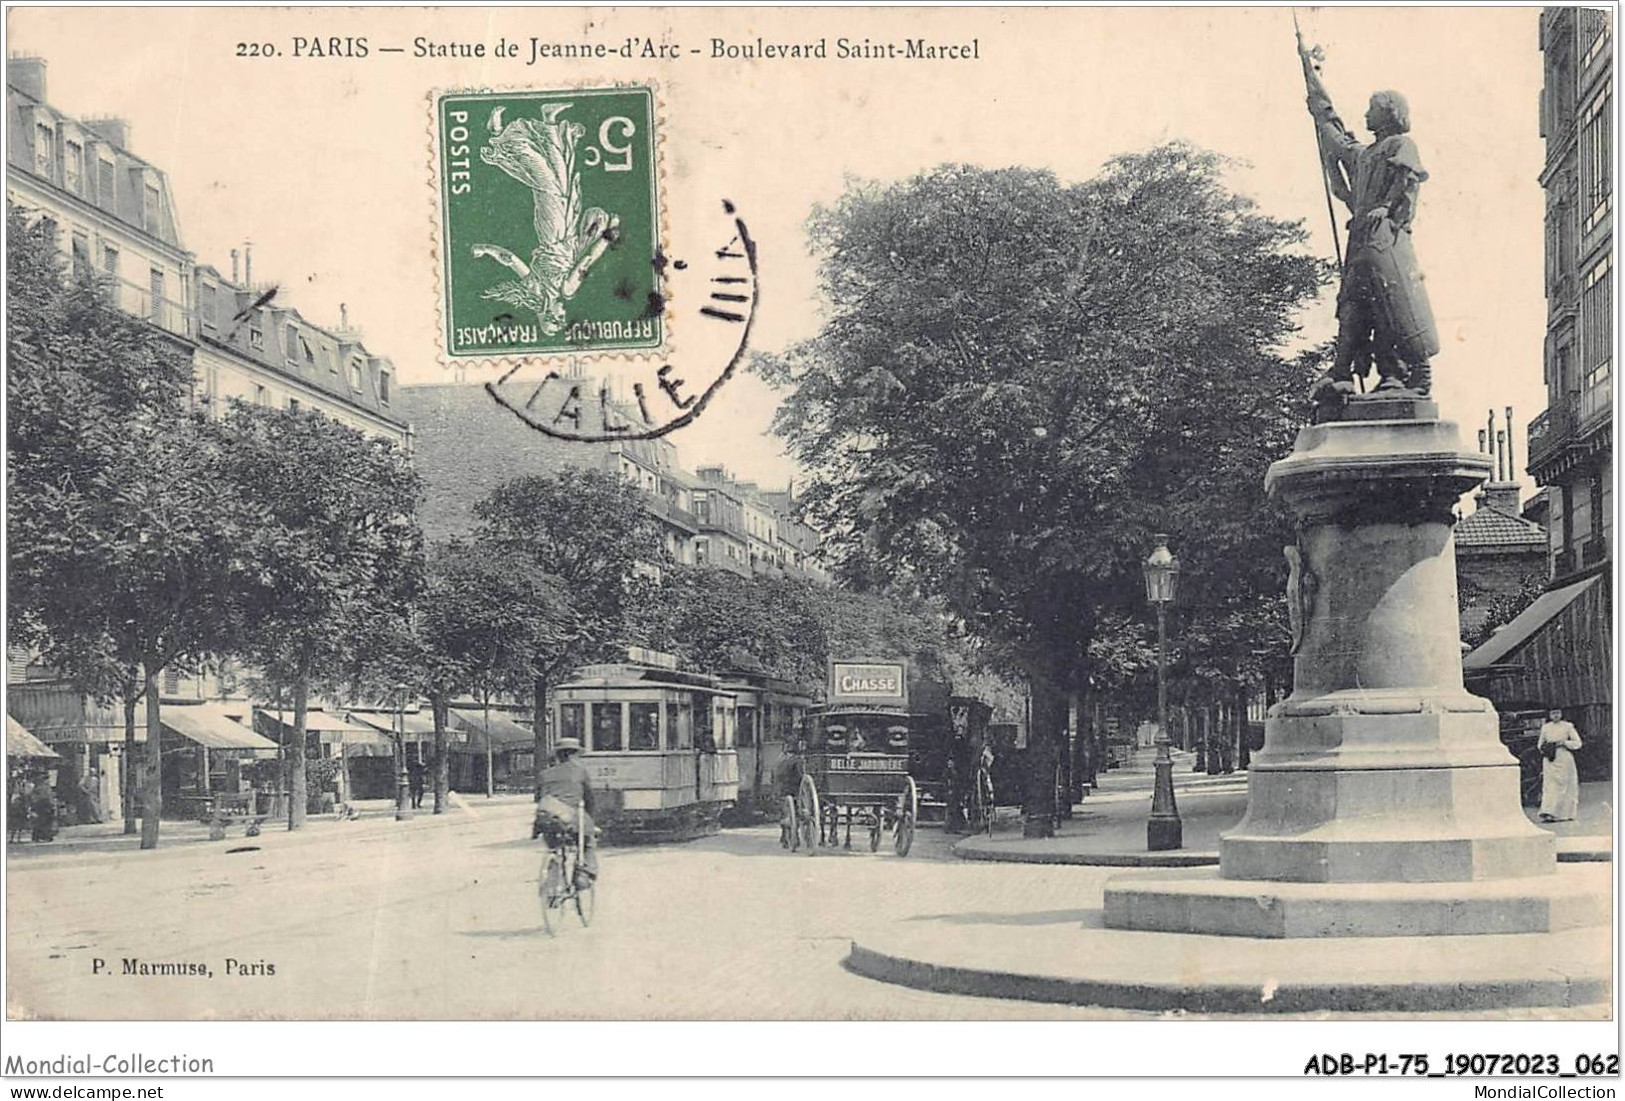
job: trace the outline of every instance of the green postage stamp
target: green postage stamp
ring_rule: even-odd
[[[451,360],[658,350],[665,340],[654,92],[649,86],[441,94],[435,100],[436,162],[440,198],[441,324],[445,351]]]

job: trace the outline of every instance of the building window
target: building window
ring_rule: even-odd
[[[204,284],[199,287],[199,312],[202,325],[208,328],[214,328],[216,324],[216,298],[214,285]]]
[[[72,235],[71,246],[71,254],[72,272],[75,279],[83,279],[88,277],[91,271],[90,245],[88,235],[85,231],[75,230]]]
[[[1611,199],[1611,94],[1605,91],[1591,102],[1582,115],[1580,135],[1580,198],[1585,215],[1582,226],[1582,233],[1589,233],[1609,211]]]
[[[315,361],[315,355],[311,343],[305,340],[301,336],[300,343],[304,362],[308,365],[314,365]]]
[[[49,125],[41,123],[36,126],[35,147],[35,169],[38,174],[55,180],[55,132]]]
[[[1611,256],[1605,255],[1585,273],[1581,302],[1581,371],[1588,376],[1598,368],[1611,363],[1612,327],[1612,297]]]
[[[254,404],[259,407],[268,408],[270,404],[269,397],[269,393],[266,387],[260,384],[255,384]]]
[[[161,232],[161,194],[158,188],[149,184],[144,187],[143,224],[148,232],[157,235]]]
[[[1596,58],[1607,41],[1607,15],[1601,10],[1585,9],[1576,9],[1579,21],[1579,42],[1585,50],[1580,67],[1583,72]]]
[[[387,405],[390,403],[390,374],[386,371],[380,371],[379,376],[379,399],[382,404]]]
[[[620,751],[623,747],[623,708],[621,702],[597,703],[592,705],[592,742],[590,749],[597,751]]]
[[[107,276],[116,279],[119,274],[119,251],[115,246],[103,243],[103,269]]]
[[[629,718],[629,731],[628,748],[632,750],[656,750],[660,749],[659,724],[660,705],[656,703],[633,702],[628,704]]]
[[[70,140],[65,143],[64,174],[64,184],[68,191],[78,194],[82,192],[84,164],[83,148],[80,143]]]
[[[116,200],[115,167],[113,161],[109,159],[98,159],[98,176],[97,183],[99,204],[108,211],[116,212]]]
[[[255,327],[250,329],[249,334],[249,341],[251,349],[263,351],[264,347],[264,335],[261,329]]]
[[[296,398],[290,397],[288,400],[288,412],[297,414],[301,408],[301,402]]]
[[[180,690],[180,672],[172,667],[163,671],[162,695],[171,696],[177,695]]]
[[[154,267],[149,274],[150,301],[149,306],[149,319],[157,323],[162,323],[164,319],[164,294],[165,284],[163,271]]]
[[[286,359],[291,363],[298,363],[298,336],[297,329],[290,324],[285,331],[285,351]]]
[[[363,387],[363,370],[360,358],[353,358],[350,362],[350,388],[355,391],[360,391]]]

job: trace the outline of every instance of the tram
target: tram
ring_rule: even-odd
[[[735,670],[720,673],[723,689],[734,693],[736,702],[739,796],[733,817],[745,822],[778,815],[778,793],[774,789],[774,777],[786,755],[807,735],[807,717],[816,702],[812,696],[785,680],[758,673]]]
[[[549,703],[554,736],[578,738],[583,747],[580,759],[591,779],[599,824],[609,839],[680,840],[718,831],[722,813],[739,798],[736,695],[715,676],[679,670],[674,656],[631,647],[627,661],[583,666],[553,690]]]

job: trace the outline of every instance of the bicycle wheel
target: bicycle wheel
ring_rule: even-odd
[[[783,804],[781,808],[781,832],[780,839],[781,847],[791,851],[796,851],[800,846],[799,830],[794,797],[787,795],[783,799]]]
[[[579,919],[583,927],[589,926],[594,915],[595,899],[595,884],[582,889],[577,889],[574,895],[575,908]]]
[[[564,878],[562,862],[557,853],[550,853],[539,884],[539,891],[543,925],[549,936],[556,936],[560,911],[565,891]]]
[[[905,791],[899,795],[897,828],[894,838],[894,850],[899,857],[907,857],[913,843],[918,812],[918,789],[912,777],[907,777]]]

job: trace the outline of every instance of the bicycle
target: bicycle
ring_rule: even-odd
[[[570,846],[563,831],[564,823],[554,820],[542,830],[549,851],[543,866],[539,887],[543,924],[549,936],[555,936],[562,923],[562,912],[565,905],[571,902],[583,927],[589,926],[594,913],[595,899],[595,878],[582,868],[585,850],[585,818],[577,813],[575,846]]]

